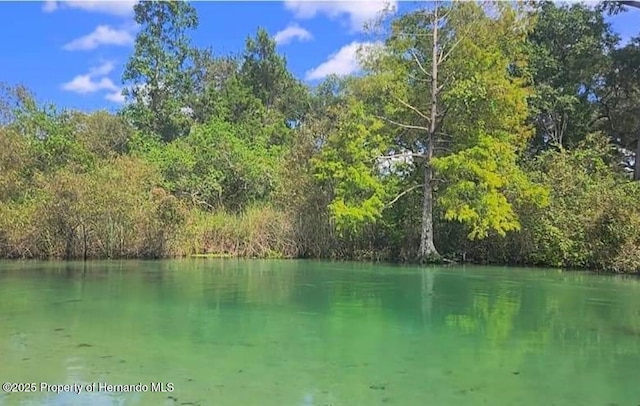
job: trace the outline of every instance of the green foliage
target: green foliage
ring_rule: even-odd
[[[460,10],[452,15],[449,29],[460,33],[455,39],[456,45],[442,68],[445,76],[442,81],[448,81],[442,92],[442,101],[447,111],[442,130],[454,144],[454,152],[477,143],[479,138],[489,136],[499,139],[512,145],[516,148],[521,148],[531,135],[529,127],[524,124],[528,113],[526,98],[531,92],[529,78],[522,73],[528,62],[524,46],[530,22],[521,10],[505,3],[497,4],[497,10],[481,7],[473,2],[459,6]]]
[[[470,226],[469,238],[484,238],[492,231],[504,236],[506,232],[521,228],[512,205],[520,199],[530,199],[542,205],[545,199],[543,190],[532,183],[518,166],[518,157],[532,133],[526,123],[528,115],[526,99],[530,92],[526,74],[526,39],[530,21],[519,8],[508,4],[497,4],[494,9],[474,3],[459,2],[437,10],[421,10],[400,16],[392,21],[384,49],[367,58],[366,65],[371,72],[358,89],[386,120],[390,151],[410,150],[433,168],[439,181],[436,197],[446,220],[457,220]],[[422,175],[416,170],[422,166],[416,164],[394,172],[400,190],[409,190]],[[432,89],[431,70],[435,66],[438,75],[437,89]],[[433,43],[434,19],[438,19],[438,43]],[[435,116],[430,116],[434,102],[436,107]],[[435,45],[437,61],[432,55]],[[434,101],[425,95],[435,95]]]
[[[18,117],[22,112],[34,108],[35,104],[34,96],[29,89],[22,85],[11,86],[11,85],[4,82],[0,82],[0,125],[4,126],[8,125],[15,124]]]
[[[470,260],[480,261],[594,269],[618,272],[637,272],[640,236],[637,226],[640,216],[636,203],[640,197],[640,189],[637,182],[632,182],[615,171],[608,162],[616,152],[603,134],[590,134],[572,151],[548,151],[527,164],[529,175],[549,191],[549,204],[543,208],[522,202],[514,206],[521,220],[521,231],[509,233],[501,242],[493,236],[480,243],[464,247]]]
[[[0,170],[3,174],[0,178],[0,201],[5,201],[14,200],[20,198],[29,184],[28,168],[32,168],[35,164],[29,150],[29,145],[26,140],[13,130],[6,128],[0,128]]]
[[[199,151],[207,151],[211,154],[209,159],[201,157],[203,165],[210,165],[216,167],[223,175],[220,180],[222,205],[230,209],[239,210],[252,201],[267,200],[279,180],[277,176],[277,169],[285,157],[281,147],[268,144],[271,137],[270,128],[258,128],[251,126],[232,126],[228,123],[215,121],[194,130],[194,134],[186,141]]]
[[[78,141],[76,132],[78,123],[76,114],[66,111],[60,112],[53,106],[37,106],[33,100],[15,110],[16,120],[7,127],[11,129],[24,137],[30,145],[29,149],[38,170],[43,171],[51,171],[67,165],[73,165],[82,170],[88,170],[95,162],[94,158],[86,146]]]
[[[127,146],[130,139],[133,135],[133,130],[123,117],[111,114],[106,111],[98,111],[90,114],[79,113],[77,112],[71,113],[70,122],[75,138],[82,146],[87,153],[95,156],[100,159],[110,158],[127,153]]]
[[[339,231],[354,232],[363,224],[376,221],[381,215],[384,205],[385,190],[379,174],[377,158],[384,149],[383,140],[378,131],[383,127],[379,121],[365,116],[364,107],[361,103],[352,100],[347,108],[340,114],[337,128],[328,137],[319,156],[314,159],[315,175],[318,180],[329,183],[333,190],[333,198],[328,207]]]
[[[521,230],[521,225],[513,203],[526,200],[542,206],[548,203],[547,194],[544,188],[531,182],[526,174],[517,166],[517,156],[512,146],[488,136],[481,136],[476,146],[445,157],[434,159],[433,165],[450,183],[441,195],[439,202],[445,211],[444,219],[455,220],[469,225],[470,230],[469,239],[486,238],[492,230],[504,237],[508,231]]]
[[[32,199],[15,203],[9,202],[0,204],[3,220],[0,227],[7,241],[2,254],[10,257],[67,258],[160,257],[171,252],[170,243],[173,231],[180,226],[184,216],[183,210],[173,197],[165,194],[157,188],[160,178],[154,168],[137,159],[129,157],[117,157],[104,162],[90,173],[78,173],[70,168],[63,168],[39,178],[36,191]],[[13,214],[10,218],[4,214]]]
[[[612,66],[606,75],[606,82],[600,101],[601,108],[600,117],[603,119],[596,124],[599,129],[608,133],[614,143],[623,149],[635,148],[635,155],[640,157],[640,114],[640,71],[637,67],[640,63],[640,37],[636,37],[623,47],[615,50],[611,55]],[[640,180],[640,159],[636,159],[634,165],[634,180]],[[626,167],[632,167],[629,157],[623,157]]]
[[[537,4],[535,9],[536,24],[530,35],[530,70],[535,81],[536,93],[530,100],[532,108],[532,121],[536,124],[537,135],[533,143],[535,149],[549,145],[565,146],[574,146],[584,138],[594,127],[598,106],[596,102],[602,95],[603,76],[610,68],[612,51],[619,41],[619,37],[613,33],[601,10],[582,4],[560,4],[548,1]]]
[[[269,36],[265,29],[259,28],[255,38],[250,37],[246,41],[240,75],[243,84],[251,89],[252,94],[268,109],[276,108],[289,120],[298,120],[302,119],[306,110],[306,88],[287,70],[285,58],[277,54],[275,40]]]
[[[550,205],[542,212],[534,212],[528,221],[530,229],[528,233],[531,243],[530,260],[536,263],[550,263],[557,266],[586,267],[624,271],[634,271],[637,265],[620,267],[616,265],[627,258],[620,256],[622,247],[636,246],[634,250],[625,254],[637,257],[639,235],[634,225],[640,217],[640,213],[635,203],[640,196],[638,186],[615,174],[607,163],[612,152],[611,144],[601,135],[591,135],[572,152],[546,153],[536,163],[537,175],[551,190]]]
[[[141,156],[158,167],[162,172],[166,188],[177,196],[184,198],[191,203],[202,208],[227,208],[240,211],[244,206],[253,201],[266,199],[276,186],[278,179],[277,169],[282,159],[282,148],[268,145],[269,136],[268,129],[259,129],[254,127],[235,125],[217,119],[206,124],[194,127],[190,135],[166,144],[160,143],[152,139],[137,138],[133,147]]]
[[[207,74],[202,91],[196,98],[196,108],[194,114],[198,123],[205,123],[213,119],[218,119],[234,123],[241,123],[249,121],[258,121],[264,113],[264,107],[259,99],[252,93],[252,89],[245,84],[240,78],[237,65],[231,72],[227,63],[236,65],[237,61],[217,60],[208,61]],[[220,69],[225,69],[221,72],[215,72]]]
[[[454,81],[450,87],[444,91],[442,99],[455,119],[444,122],[443,132],[451,134],[451,154],[436,157],[432,162],[436,172],[444,178],[445,184],[439,202],[445,212],[444,218],[469,224],[469,239],[485,238],[493,231],[504,237],[508,231],[520,230],[521,226],[513,204],[525,199],[543,206],[547,201],[544,189],[530,181],[518,165],[518,155],[525,145],[531,133],[526,121],[528,111],[525,99],[529,93],[527,78],[517,74],[526,63],[523,44],[527,29],[526,22],[516,9],[506,6],[500,7],[500,18],[490,18],[486,15],[478,15],[478,7],[467,6],[471,8],[460,22],[473,27],[473,36],[463,36],[447,65],[462,79]],[[468,22],[467,18],[473,18],[473,22]]]
[[[126,114],[139,130],[157,135],[167,142],[188,133],[190,121],[189,116],[183,109],[188,108],[194,92],[194,60],[198,53],[191,45],[186,31],[198,27],[198,19],[194,7],[183,1],[154,1],[143,1],[134,6],[135,21],[142,26],[136,37],[134,52],[127,63],[123,76],[123,81],[127,86],[123,93],[131,103],[126,110]]]

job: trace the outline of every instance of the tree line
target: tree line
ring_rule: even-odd
[[[620,272],[637,272],[640,258],[640,152],[640,35],[624,43],[606,20],[607,15],[626,12],[630,2],[603,2],[597,7],[549,2],[429,2],[402,14],[384,12],[369,28],[375,40],[358,52],[362,72],[348,77],[332,76],[314,87],[303,83],[290,72],[272,37],[263,28],[248,38],[241,54],[219,55],[191,44],[190,33],[198,27],[198,14],[188,2],[150,1],[135,5],[135,20],[141,26],[122,78],[127,102],[116,115],[103,111],[83,113],[40,103],[25,86],[3,86],[0,110],[0,256],[7,258],[112,258],[184,256],[198,254],[257,257],[302,257],[430,262],[455,261],[589,268]]]

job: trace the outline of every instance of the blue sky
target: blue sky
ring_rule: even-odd
[[[120,78],[124,64],[131,52],[136,29],[132,16],[133,1],[101,1],[0,2],[0,8],[3,22],[0,26],[0,54],[4,57],[0,68],[0,81],[15,84],[21,83],[33,90],[40,101],[52,102],[59,106],[81,110],[116,109],[120,106]],[[253,35],[260,25],[277,38],[279,51],[286,56],[291,71],[303,80],[314,83],[331,73],[348,74],[357,70],[354,54],[359,45],[368,39],[362,30],[364,22],[375,16],[387,1],[326,1],[287,0],[262,2],[192,2],[198,12],[201,26],[192,34],[194,45],[212,47],[216,54],[241,53],[247,35]],[[633,9],[610,19],[614,28],[624,39],[640,34],[640,10]],[[400,11],[414,5],[401,1],[398,5]]]

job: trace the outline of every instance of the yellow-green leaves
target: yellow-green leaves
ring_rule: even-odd
[[[467,224],[470,230],[468,235],[471,240],[485,238],[493,231],[504,237],[508,231],[520,230],[520,225],[513,203],[522,199],[538,204],[545,204],[547,196],[545,190],[529,181],[526,175],[517,165],[515,147],[494,137],[482,134],[477,145],[447,156],[434,159],[432,163],[438,172],[447,180],[447,185],[441,195],[439,201],[445,211],[445,218]]]
[[[521,226],[513,204],[523,201],[544,205],[545,192],[528,180],[526,175],[518,166],[517,158],[533,132],[526,122],[529,114],[526,100],[530,93],[529,78],[525,76],[527,31],[531,28],[529,18],[517,5],[501,4],[492,6],[471,2],[454,2],[436,11],[431,8],[403,15],[392,21],[384,52],[368,62],[367,67],[371,73],[365,80],[366,86],[359,90],[369,93],[370,101],[380,104],[381,92],[384,101],[378,110],[385,120],[390,149],[398,151],[405,148],[434,157],[429,164],[435,169],[435,176],[438,180],[435,197],[445,214],[445,219],[464,223],[469,229],[468,237],[474,239],[484,238],[493,232],[503,236],[510,231],[518,230]],[[413,178],[404,179],[407,187],[421,175],[416,164]],[[430,122],[434,102],[436,123]],[[436,36],[434,36],[434,19],[438,19]],[[437,81],[431,82],[435,65]],[[434,97],[433,86],[438,86]]]
[[[383,140],[379,132],[382,126],[380,121],[365,114],[363,103],[351,99],[349,103],[339,114],[339,122],[336,130],[329,135],[319,156],[313,160],[314,172],[317,179],[331,186],[333,198],[328,208],[339,232],[355,232],[364,224],[375,222],[380,217],[384,207],[383,198],[385,191],[382,181],[378,175],[377,160],[383,145]]]
[[[481,14],[477,4],[459,5],[461,13],[454,13],[450,22],[452,31],[468,34],[457,39],[458,44],[443,68],[450,79],[449,85],[443,89],[442,100],[448,110],[449,118],[442,124],[443,131],[451,140],[449,153],[435,158],[432,163],[443,183],[439,197],[446,219],[462,222],[469,227],[469,239],[483,239],[493,232],[502,236],[521,227],[514,204],[523,200],[536,204],[545,204],[546,192],[531,182],[518,166],[517,156],[532,133],[526,122],[528,115],[526,98],[530,92],[525,77],[517,74],[518,67],[527,63],[523,53],[527,23],[526,17],[510,6],[500,5],[491,17],[485,9]],[[519,29],[513,29],[514,20],[519,21]],[[472,26],[473,35],[469,35]]]

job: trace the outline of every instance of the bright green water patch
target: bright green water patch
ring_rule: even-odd
[[[37,384],[37,393],[0,393],[0,405],[218,405],[222,406],[403,405],[536,405],[640,405],[640,283],[633,279],[553,271],[474,267],[416,268],[301,261],[245,261],[219,259],[153,262],[37,263],[0,262],[0,381]],[[148,392],[41,393],[39,383],[64,384],[148,385]],[[173,383],[173,392],[153,392],[151,383]]]

